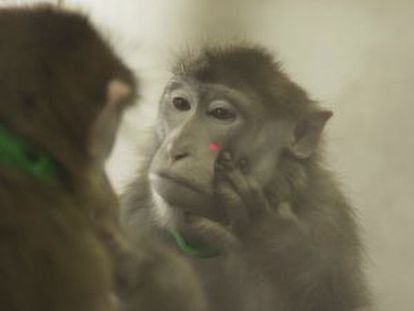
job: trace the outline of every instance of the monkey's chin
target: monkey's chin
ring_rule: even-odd
[[[178,178],[163,174],[151,174],[150,177],[151,185],[154,191],[172,208],[176,209],[181,213],[189,213],[207,217],[212,217],[209,214],[211,210],[211,196],[207,193],[203,191],[183,180]]]
[[[150,176],[151,186],[156,195],[162,199],[164,207],[163,218],[167,218],[166,222],[161,220],[160,225],[169,231],[172,235],[179,249],[185,253],[197,257],[206,257],[215,256],[222,253],[226,250],[233,249],[239,245],[237,238],[232,234],[222,216],[213,209],[214,204],[213,197],[205,193],[202,193],[172,178],[153,174]]]

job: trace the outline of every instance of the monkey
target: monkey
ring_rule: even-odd
[[[122,114],[133,102],[137,95],[136,80],[133,73],[118,57],[85,16],[49,6],[19,7],[0,8],[0,246],[0,309],[14,311],[74,311],[109,311],[118,310],[114,294],[114,262],[109,249],[117,238],[118,200],[104,171],[104,164],[111,151]]]
[[[42,5],[22,8],[4,8],[0,10],[0,225],[0,309],[14,311],[128,311],[133,307],[128,304],[129,299],[142,310],[203,310],[205,303],[201,288],[189,265],[160,244],[152,244],[136,236],[130,237],[119,225],[119,202],[104,169],[105,162],[111,152],[122,115],[138,97],[139,85],[137,77],[123,62],[93,26],[88,17],[78,13]],[[119,290],[127,286],[130,292]]]
[[[252,43],[202,47],[197,53],[185,53],[177,59],[160,100],[153,142],[146,152],[146,159],[122,195],[121,220],[123,226],[129,230],[158,241],[186,260],[193,268],[202,285],[208,303],[207,310],[276,311],[348,311],[369,307],[370,301],[363,269],[363,248],[354,209],[338,185],[333,174],[326,166],[323,156],[323,129],[334,113],[323,108],[283,71],[281,65],[266,47]]]

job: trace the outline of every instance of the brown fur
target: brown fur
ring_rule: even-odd
[[[114,286],[113,282],[112,259],[108,251],[108,243],[115,239],[116,231],[117,199],[103,171],[102,163],[97,163],[90,153],[90,147],[94,123],[107,104],[107,84],[114,79],[122,81],[132,90],[130,101],[134,94],[135,85],[133,76],[84,16],[44,6],[23,8],[6,8],[0,10],[0,124],[54,159],[60,167],[60,173],[56,179],[42,180],[29,175],[14,167],[0,165],[0,309],[11,311],[93,311],[115,310],[115,306],[111,297]]]

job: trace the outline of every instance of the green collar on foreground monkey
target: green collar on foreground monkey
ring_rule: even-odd
[[[221,253],[220,252],[217,248],[215,248],[208,246],[201,246],[197,247],[189,244],[179,232],[175,230],[170,230],[169,232],[175,240],[175,244],[176,244],[180,251],[187,255],[194,257],[204,258],[208,258],[217,256]]]
[[[31,176],[44,180],[56,179],[59,172],[59,165],[48,155],[44,152],[40,151],[30,143],[18,135],[7,129],[4,126],[0,125],[0,165],[3,166],[15,168]]]

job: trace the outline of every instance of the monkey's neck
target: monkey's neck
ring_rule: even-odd
[[[56,179],[59,174],[59,166],[56,161],[45,152],[41,150],[23,138],[4,127],[5,126],[0,125],[0,165],[3,166],[21,171],[33,177],[43,180],[50,180]]]

